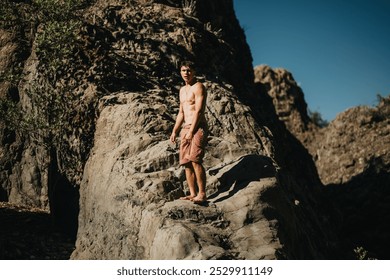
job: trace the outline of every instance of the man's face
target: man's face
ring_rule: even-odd
[[[181,74],[182,77],[185,82],[191,82],[191,81],[194,77],[195,72],[194,74],[193,68],[192,70],[190,67],[186,66],[182,66],[180,70]]]

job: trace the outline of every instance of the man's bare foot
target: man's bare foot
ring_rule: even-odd
[[[205,196],[199,196],[199,195],[191,199],[192,202],[196,204],[202,204],[207,201],[207,197]]]
[[[194,200],[195,196],[190,195],[188,196],[181,197],[178,199],[183,200],[191,200],[191,202],[193,198]]]

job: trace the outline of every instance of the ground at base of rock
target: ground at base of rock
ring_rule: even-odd
[[[69,238],[57,230],[54,226],[49,212],[36,208],[30,208],[5,202],[0,202],[0,259],[5,260],[67,260],[74,249],[74,242]]]

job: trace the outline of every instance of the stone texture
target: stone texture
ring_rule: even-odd
[[[266,65],[261,65],[254,68],[255,82],[256,83],[260,84],[265,91],[264,93],[268,94],[272,99],[276,113],[280,120],[284,122],[286,126],[294,135],[298,135],[308,130],[311,121],[308,116],[307,107],[302,90],[295,81],[291,73],[284,69],[278,68],[273,69]]]
[[[302,91],[288,71],[284,69],[273,69],[266,65],[261,65],[254,68],[255,82],[258,86],[258,92],[262,95],[268,95],[272,100],[277,116],[286,126],[289,131],[305,145],[315,161],[321,179],[324,184],[339,184],[347,182],[370,166],[370,162],[380,161],[387,167],[389,160],[386,151],[390,145],[389,134],[389,101],[389,97],[382,99],[376,108],[362,106],[349,109],[341,113],[326,127],[321,129],[314,124],[308,116],[307,105]]]
[[[362,173],[367,169],[375,165],[382,169],[390,164],[390,159],[388,151],[390,146],[389,97],[381,101],[383,102],[376,107],[364,107],[364,106],[352,108],[340,114],[332,121],[328,127],[321,132],[322,137],[318,137],[318,141],[312,144],[312,150],[321,179],[326,184],[341,184],[349,181],[355,176]]]
[[[257,92],[262,95],[267,95],[271,98],[275,112],[279,120],[283,122],[286,127],[300,142],[304,144],[307,149],[308,145],[305,144],[314,142],[314,136],[320,128],[310,119],[308,112],[308,107],[304,97],[304,93],[293,77],[292,73],[288,72],[286,69],[278,68],[273,69],[266,65],[259,65],[254,68],[255,82],[257,86]]]
[[[316,127],[309,119],[301,90],[286,70],[274,69],[264,65],[255,68],[255,80],[258,86],[257,90],[259,94],[270,98],[275,106],[275,113],[294,136],[302,142],[310,153],[314,160],[321,180],[326,185],[324,189],[329,201],[329,206],[337,210],[332,219],[336,222],[336,230],[342,241],[337,255],[341,258],[351,259],[355,257],[354,250],[360,246],[368,252],[368,258],[388,259],[387,249],[389,245],[387,236],[390,232],[388,225],[390,210],[388,206],[390,202],[388,185],[390,173],[389,165],[390,131],[389,119],[390,97],[379,97],[379,103],[376,107],[362,106],[351,108],[341,113],[327,126],[323,128]],[[268,114],[274,113],[268,108]]]
[[[72,258],[79,259],[126,259],[273,259],[279,257],[305,257],[298,252],[286,252],[277,235],[285,231],[285,235],[291,235],[285,224],[280,224],[278,220],[279,216],[290,216],[293,224],[302,222],[297,206],[287,199],[278,184],[277,173],[272,159],[254,152],[250,155],[246,155],[252,146],[247,141],[248,148],[244,149],[234,134],[230,136],[228,145],[232,153],[225,157],[214,158],[212,151],[221,148],[212,144],[205,162],[207,173],[209,204],[206,208],[186,201],[174,200],[183,195],[182,176],[177,170],[178,158],[177,151],[170,146],[166,129],[158,131],[153,129],[153,136],[146,132],[145,127],[172,125],[169,117],[163,121],[161,111],[169,112],[170,106],[156,106],[160,111],[149,107],[150,99],[156,102],[167,94],[162,91],[153,91],[146,94],[134,93],[121,93],[103,100],[101,106],[102,110],[96,127],[95,144],[86,166],[81,191],[81,205],[78,238]],[[297,239],[302,233],[298,226],[291,241],[298,246]],[[317,257],[322,256],[313,248],[304,248]],[[240,121],[232,115],[224,115],[233,123]],[[214,143],[216,136],[210,136],[210,142]],[[206,112],[211,124],[213,116]],[[113,225],[110,229],[105,228],[107,224]],[[210,108],[215,101],[209,100]],[[165,103],[171,99],[166,96]],[[238,107],[235,112],[242,113]],[[251,139],[250,134],[245,139]],[[211,132],[215,126],[211,125]]]
[[[382,99],[377,107],[367,107],[363,106],[352,108],[338,115],[317,137],[318,141],[311,143],[312,148],[318,170],[322,180],[327,185],[326,189],[335,206],[342,214],[342,222],[340,226],[341,236],[344,251],[349,252],[348,248],[362,247],[367,250],[370,258],[389,259],[388,249],[390,245],[388,238],[390,231],[389,223],[390,219],[390,191],[389,187],[390,177],[390,158],[389,154],[390,144],[390,97]]]

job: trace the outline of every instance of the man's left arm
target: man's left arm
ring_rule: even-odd
[[[195,99],[195,108],[191,126],[187,135],[186,139],[191,139],[195,130],[196,130],[200,121],[203,116],[204,112],[204,108],[206,100],[206,90],[203,84],[199,83],[196,87],[194,91]]]

